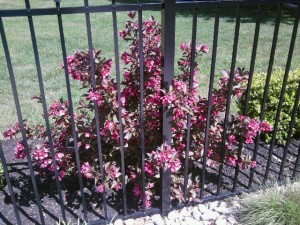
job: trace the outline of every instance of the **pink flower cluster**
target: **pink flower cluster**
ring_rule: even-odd
[[[67,67],[71,77],[79,81],[85,93],[80,100],[74,114],[77,137],[77,145],[80,155],[81,167],[78,172],[75,162],[75,149],[70,120],[69,103],[63,100],[55,101],[50,105],[48,113],[53,126],[51,127],[55,158],[60,179],[66,176],[73,176],[81,172],[84,178],[94,180],[95,190],[101,194],[107,190],[120,191],[122,187],[122,172],[126,173],[126,186],[133,187],[129,189],[141,205],[144,196],[147,208],[151,205],[159,190],[161,169],[169,168],[172,173],[172,200],[179,202],[183,201],[183,183],[185,154],[187,139],[187,114],[191,119],[191,130],[190,151],[188,155],[190,164],[188,172],[188,197],[190,201],[197,197],[196,193],[200,187],[200,177],[195,172],[204,155],[204,149],[208,102],[207,98],[200,96],[198,90],[198,73],[200,69],[196,60],[193,65],[194,71],[190,78],[191,68],[192,52],[190,43],[181,43],[182,57],[178,63],[179,74],[176,75],[169,90],[162,89],[162,61],[160,24],[152,17],[142,23],[143,40],[139,40],[139,27],[135,17],[135,12],[128,12],[130,20],[126,22],[126,28],[120,32],[121,38],[129,44],[129,48],[120,56],[125,65],[121,87],[121,99],[118,98],[116,81],[111,77],[112,60],[104,58],[101,51],[93,50],[93,62],[90,61],[89,51],[78,51],[67,58]],[[271,131],[272,127],[268,123],[244,116],[238,115],[232,118],[225,133],[225,147],[222,140],[224,129],[223,115],[226,111],[227,98],[229,91],[229,72],[224,72],[219,81],[219,88],[214,89],[212,95],[212,112],[210,116],[208,156],[211,161],[220,161],[221,152],[225,151],[225,160],[232,166],[238,165],[245,169],[255,166],[256,162],[252,161],[247,155],[237,156],[238,142],[253,143],[258,133]],[[30,153],[34,163],[43,174],[48,173],[53,174],[54,168],[45,127],[41,125],[27,126],[24,120],[27,139],[41,139],[42,144],[30,146]],[[146,156],[144,169],[146,177],[146,193],[143,195],[141,186],[142,170],[141,144],[140,139],[142,133],[141,126],[140,104],[141,86],[143,86],[144,106],[144,141]],[[246,88],[249,75],[247,71],[237,69],[234,73],[232,98],[235,97],[239,100]],[[172,131],[172,144],[167,146],[162,137],[162,105],[167,105],[170,111]],[[100,167],[98,150],[97,127],[101,136],[103,167],[103,175]],[[5,138],[11,138],[20,132],[20,126],[17,124],[4,132]],[[196,58],[208,52],[208,48],[205,44],[197,43],[195,54]],[[22,158],[26,156],[23,142],[18,142],[15,152],[16,158]],[[144,72],[140,75],[140,51],[143,52]],[[126,172],[121,170],[121,150],[125,157]],[[99,118],[95,118],[94,108],[98,106]],[[120,149],[120,140],[123,136],[124,149]],[[91,63],[95,65],[95,75],[91,72]],[[143,41],[143,49],[139,49],[139,41]],[[144,84],[140,84],[140,76],[144,77]],[[121,110],[121,120],[119,120],[119,101]],[[96,82],[94,87],[92,80],[93,74]],[[123,129],[122,137],[120,133],[121,124]]]
[[[170,146],[165,143],[159,147],[155,150],[154,150],[150,153],[148,153],[149,159],[153,165],[159,169],[162,168],[168,168],[170,169],[172,173],[176,173],[180,168],[181,167],[181,163],[178,156],[177,155],[178,153],[175,148],[171,148]],[[147,170],[149,174],[149,168],[145,169]],[[147,167],[150,167],[148,166],[152,164],[147,164]]]

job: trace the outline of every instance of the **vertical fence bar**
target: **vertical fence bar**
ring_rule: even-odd
[[[204,185],[205,181],[206,169],[207,153],[209,145],[209,138],[210,122],[212,107],[212,100],[213,86],[215,75],[215,68],[217,51],[218,39],[219,27],[219,23],[220,9],[218,5],[216,8],[215,20],[214,27],[214,36],[212,54],[212,61],[211,65],[210,78],[208,96],[208,107],[206,124],[205,135],[205,140],[203,157],[203,161],[201,177],[201,183],[200,198],[203,199],[204,191]]]
[[[282,5],[278,3],[278,7],[276,15],[274,31],[272,44],[268,68],[266,80],[264,91],[263,101],[261,106],[260,121],[264,120],[265,107],[267,100],[270,81],[272,70],[274,59],[275,52],[277,43],[279,27],[280,23],[282,9]],[[260,139],[260,135],[258,133],[258,135],[255,142],[254,153],[253,159],[257,159],[256,158],[258,151],[258,147]],[[252,187],[253,179],[255,168],[251,168],[250,173],[250,177],[248,187],[250,188]]]
[[[198,9],[194,7],[193,12],[193,18],[192,33],[191,52],[191,64],[189,82],[189,86],[190,90],[189,91],[191,92],[193,88],[194,73],[195,61],[195,53],[196,43],[197,25],[197,21]],[[188,170],[189,159],[190,143],[191,123],[191,114],[189,113],[187,117],[187,140],[186,147],[185,156],[184,185],[184,202],[187,203],[187,198]]]
[[[226,146],[226,136],[227,128],[229,120],[230,107],[232,91],[233,81],[234,76],[235,72],[236,57],[237,55],[238,42],[240,26],[240,5],[238,5],[237,8],[236,22],[235,31],[234,41],[232,59],[230,74],[229,85],[229,89],[226,104],[226,111],[225,115],[224,124],[223,136],[222,141],[221,164],[219,168],[219,177],[217,191],[217,195],[220,195],[220,191],[222,182],[222,174],[224,165]]]
[[[144,126],[144,69],[143,42],[143,29],[142,14],[142,10],[139,10],[138,13],[139,36],[139,53],[140,73],[140,123],[141,135],[140,139],[141,145],[141,164],[142,184],[142,201],[143,205],[142,207],[142,211],[145,211],[146,190],[145,189],[146,186],[145,181],[145,155]]]
[[[253,42],[253,46],[251,58],[250,68],[249,73],[249,77],[247,86],[247,90],[245,99],[245,103],[243,111],[244,115],[247,115],[248,113],[249,103],[251,90],[252,80],[253,80],[254,68],[256,60],[256,56],[258,44],[258,40],[260,31],[261,18],[261,14],[262,10],[261,11],[262,6],[260,5],[258,5],[257,12],[256,21],[254,38]]]
[[[84,221],[88,221],[87,214],[86,202],[83,189],[83,181],[81,172],[81,168],[79,155],[78,144],[76,128],[75,123],[73,105],[72,96],[69,77],[68,71],[66,50],[64,32],[63,28],[62,17],[60,13],[59,14],[60,6],[60,2],[56,2],[56,7],[58,12],[57,15],[59,28],[61,45],[62,49],[62,53],[64,66],[66,82],[67,92],[69,104],[70,120],[72,129],[72,133],[74,145],[76,161],[76,165],[78,172],[78,176],[80,188],[81,197],[82,201],[84,217]]]
[[[261,5],[258,5],[257,12],[255,30],[252,53],[249,73],[249,77],[247,86],[247,90],[245,99],[245,103],[243,111],[243,115],[247,116],[248,112],[249,102],[251,90],[252,80],[253,80],[254,68],[256,59],[256,55],[258,43],[259,34],[260,30],[261,10]],[[237,191],[236,190],[238,178],[239,170],[240,169],[238,165],[236,165],[234,179],[233,188],[233,192]],[[243,140],[244,136],[241,136],[239,142],[238,159],[241,157],[243,144]],[[253,156],[253,160],[256,160],[256,156],[257,155]]]
[[[175,39],[175,14],[176,10],[175,5],[175,0],[162,0],[163,8],[161,12],[162,32],[162,61],[162,70],[163,80],[162,89],[169,90],[169,86],[170,86],[174,77]],[[171,172],[169,168],[163,168],[162,173],[162,194],[161,198],[162,208],[162,213],[166,213],[170,207],[171,179]],[[172,143],[172,138],[171,121],[172,119],[169,115],[168,105],[163,106],[162,122],[163,121],[162,127],[163,141],[167,143],[170,147]]]
[[[19,225],[23,224],[21,222],[21,221],[19,212],[16,201],[13,190],[9,175],[9,171],[7,165],[3,150],[2,144],[0,140],[0,161],[2,164],[3,169],[5,177],[8,187],[10,195],[11,200],[12,200],[14,212],[16,217],[17,223]]]
[[[94,111],[96,127],[97,143],[98,148],[99,164],[101,176],[101,182],[103,183],[105,179],[105,176],[103,168],[102,146],[101,140],[100,129],[99,112],[99,108],[98,104],[96,100],[93,100],[94,106]],[[91,72],[92,82],[93,91],[96,91],[95,65],[93,55],[93,46],[92,35],[90,18],[90,14],[86,12],[86,19],[87,35],[88,39],[89,57],[90,64],[91,68]],[[105,186],[104,184],[103,199],[104,217],[107,221],[107,212],[106,195],[106,191]],[[84,0],[84,4],[87,9],[89,6],[88,0]]]
[[[291,119],[289,126],[288,135],[286,145],[284,149],[284,152],[282,162],[280,168],[280,170],[278,180],[281,180],[282,178],[283,173],[284,165],[286,161],[287,154],[289,146],[290,146],[291,140],[292,131],[294,126],[295,121],[298,107],[300,94],[300,82],[299,80],[298,88],[294,104],[294,106]]]
[[[56,185],[58,193],[60,204],[62,215],[63,220],[66,221],[66,215],[64,206],[64,202],[61,190],[61,186],[59,180],[59,176],[57,168],[57,163],[56,163],[54,147],[52,138],[51,133],[50,124],[48,115],[47,106],[43,81],[41,68],[38,49],[35,32],[32,16],[28,16],[28,21],[31,35],[31,39],[34,53],[35,60],[38,79],[41,96],[42,99],[43,113],[46,125],[46,129],[50,150],[51,156],[54,168],[54,172]],[[25,0],[26,9],[30,11],[30,5],[29,0]]]
[[[118,106],[118,115],[120,130],[119,134],[120,138],[120,149],[121,157],[122,177],[122,183],[123,203],[123,208],[124,212],[123,213],[126,219],[127,215],[127,201],[126,190],[125,169],[125,162],[123,136],[123,125],[122,121],[121,104],[121,86],[120,75],[119,54],[118,38],[117,17],[115,9],[112,13],[113,21],[114,42],[115,58],[116,76],[117,86]],[[116,3],[116,0],[112,0],[112,3],[113,7]]]
[[[298,27],[299,21],[299,5],[298,3],[298,8],[296,18],[295,18],[293,30],[290,45],[287,62],[282,86],[278,105],[277,110],[273,132],[271,143],[269,151],[269,155],[267,164],[266,168],[265,179],[265,181],[268,177],[269,172],[272,159],[273,151],[275,143],[276,138],[276,134],[278,127],[280,119],[280,115],[286,89],[286,87],[288,79],[290,67],[293,55],[293,54]],[[282,161],[282,165],[280,166],[283,166],[287,152],[287,149],[290,141],[290,137],[289,137],[284,153],[284,161]]]
[[[9,49],[3,24],[2,18],[0,16],[0,29],[3,47],[4,49],[7,65],[8,70],[14,99],[17,112],[18,120],[20,125],[23,142],[25,149],[26,153],[26,157],[27,159],[30,172],[31,179],[35,196],[42,225],[43,224],[45,224],[44,217],[42,210],[40,198],[38,191],[32,164],[30,154],[26,133],[23,121],[21,108],[18,96],[17,88],[16,84],[13,70],[11,60]]]

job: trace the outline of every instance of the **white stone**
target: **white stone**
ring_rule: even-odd
[[[171,211],[170,213],[169,211],[168,218],[169,220],[174,221],[175,221],[175,219],[179,217],[179,213],[176,211]]]
[[[114,225],[123,225],[123,221],[121,219],[117,219],[114,223]]]
[[[145,223],[143,218],[138,218],[134,220],[136,221],[135,222],[134,225],[144,225],[144,223]]]
[[[165,224],[163,219],[161,215],[159,214],[154,214],[156,215],[152,215],[151,220],[157,225],[164,225]]]
[[[144,224],[146,225],[156,225],[152,222],[149,221]]]
[[[192,212],[193,211],[187,208],[183,208],[180,212],[180,215],[184,217],[187,217],[191,215]]]
[[[220,217],[215,221],[215,225],[226,225],[227,223],[226,218]]]
[[[219,207],[227,207],[227,203],[223,201],[219,203]]]
[[[202,214],[199,210],[199,208],[198,207],[194,207],[192,211],[192,213],[193,217],[197,220],[199,220]]]
[[[219,217],[220,214],[217,212],[210,210],[208,210],[204,212],[201,217],[202,220],[208,221],[216,219],[218,217]]]
[[[134,225],[135,224],[135,220],[133,219],[128,219],[124,221],[125,225]]]
[[[194,219],[195,218],[190,217],[186,217],[185,220],[189,225],[203,225],[203,223]]]
[[[215,209],[213,208],[218,207],[219,203],[218,201],[213,201],[215,202],[210,202],[209,205],[210,206],[207,208],[211,209]]]
[[[229,214],[229,209],[225,207],[215,207],[214,210],[219,213],[224,214]]]
[[[185,221],[181,221],[180,224],[181,225],[190,225]]]
[[[232,217],[228,217],[227,220],[231,225],[233,225],[237,224],[236,220]]]
[[[198,208],[201,213],[203,213],[208,209],[206,205],[204,204],[200,204],[199,203]]]
[[[166,225],[174,225],[172,224],[176,222],[170,220],[167,218],[164,219]]]
[[[203,225],[211,225],[213,223],[210,221],[202,221]]]

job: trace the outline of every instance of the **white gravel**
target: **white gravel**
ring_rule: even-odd
[[[209,203],[199,204],[195,206],[191,206],[185,207],[179,210],[174,210],[168,213],[167,216],[161,216],[160,214],[156,214],[151,216],[147,216],[142,218],[122,220],[118,219],[110,223],[110,225],[238,225],[237,221],[234,219],[233,214],[234,206],[237,202],[233,198],[220,201],[214,201]]]

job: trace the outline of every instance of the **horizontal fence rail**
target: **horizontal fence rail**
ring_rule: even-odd
[[[293,26],[276,114],[271,141],[265,161],[263,179],[267,181],[272,170],[274,151],[277,146],[276,137],[284,102],[292,60],[295,56],[295,46],[300,38],[298,34],[300,13],[300,1],[284,0],[253,0],[185,1],[165,0],[149,3],[119,4],[113,0],[111,5],[91,6],[88,0],[84,0],[82,6],[74,7],[61,7],[61,1],[54,1],[52,8],[32,8],[29,0],[24,0],[24,9],[0,9],[0,33],[11,87],[22,140],[26,154],[24,163],[28,166],[28,182],[31,190],[26,190],[34,197],[34,209],[38,215],[31,219],[22,208],[16,193],[15,180],[11,174],[15,172],[14,164],[7,159],[6,141],[0,141],[0,157],[3,168],[3,177],[6,185],[2,191],[10,198],[9,202],[15,214],[15,221],[11,222],[0,211],[0,219],[9,224],[27,224],[22,220],[25,218],[36,224],[51,224],[47,219],[68,221],[70,215],[82,222],[86,220],[90,224],[106,224],[117,219],[135,218],[158,213],[165,215],[171,210],[198,203],[189,201],[189,173],[199,177],[199,185],[195,198],[202,202],[206,202],[255,190],[259,187],[255,179],[258,173],[255,167],[249,168],[249,173],[241,171],[242,152],[245,148],[249,149],[251,161],[256,162],[260,154],[260,149],[263,138],[259,130],[255,133],[256,137],[250,148],[244,141],[246,133],[242,133],[236,141],[236,162],[233,166],[228,163],[227,145],[234,114],[232,110],[234,86],[240,38],[241,22],[243,18],[242,9],[252,6],[256,10],[251,55],[250,67],[242,110],[243,116],[248,116],[258,50],[263,14],[265,6],[277,6],[272,34],[272,41],[263,95],[261,100],[259,122],[265,120],[272,75],[283,11],[285,3],[295,3],[298,7],[294,11]],[[189,70],[185,78],[188,82],[187,89],[191,98],[194,85],[198,82],[195,78],[197,67],[196,55],[199,47],[197,41],[197,32],[202,25],[199,16],[200,10],[211,8],[214,16],[211,63],[206,97],[201,104],[207,106],[203,126],[201,153],[201,160],[192,161],[193,138],[198,135],[193,129],[193,116],[201,107],[193,112],[186,105],[185,114],[186,131],[182,140],[183,147],[180,153],[182,157],[182,199],[181,204],[171,199],[174,186],[171,168],[163,164],[158,175],[159,189],[154,206],[148,207],[149,200],[149,173],[147,158],[154,150],[149,148],[152,142],[147,135],[147,87],[147,63],[144,57],[146,50],[143,17],[145,11],[161,11],[161,17],[161,58],[160,91],[168,93],[177,77],[175,75],[176,12],[188,9],[192,11],[192,27],[190,49]],[[100,104],[94,97],[93,101],[91,115],[84,115],[94,118],[90,125],[92,129],[91,133],[85,133],[86,137],[95,136],[95,149],[97,157],[93,163],[97,164],[99,171],[92,171],[100,175],[92,185],[84,175],[87,165],[81,161],[84,156],[81,148],[80,125],[76,124],[77,115],[73,104],[75,95],[70,77],[69,59],[67,55],[66,37],[63,19],[69,15],[85,15],[86,41],[88,48],[88,66],[91,79],[91,89],[88,93],[94,93],[98,91],[97,65],[94,46],[96,41],[93,35],[91,17],[98,13],[111,13],[113,39],[111,43],[114,54],[115,90],[109,90],[116,93],[115,117],[111,120],[121,121],[118,125],[117,153],[113,152],[113,148],[109,145],[100,125],[102,121]],[[41,192],[41,179],[34,165],[35,160],[30,151],[31,139],[24,121],[20,97],[23,90],[18,89],[10,50],[9,39],[6,34],[9,27],[5,27],[4,19],[13,17],[25,17],[28,21],[30,37],[45,125],[45,139],[48,144],[50,157],[53,164],[53,184],[48,185],[56,204],[57,215],[49,216],[50,212],[42,205],[46,194]],[[78,170],[74,176],[76,180],[76,199],[79,208],[76,213],[67,204],[72,193],[65,191],[58,165],[59,160],[55,151],[56,145],[53,134],[55,128],[49,115],[45,85],[46,79],[43,74],[36,28],[33,23],[37,16],[55,16],[56,20],[64,72],[69,116],[69,131],[72,140],[61,140],[68,143],[68,150],[74,152],[74,166]],[[121,59],[119,39],[118,12],[136,11],[136,37],[138,41],[135,47],[137,54],[137,99],[135,106],[139,113],[134,122],[138,124],[140,131],[138,139],[138,150],[132,153],[138,158],[136,163],[139,167],[140,179],[136,186],[128,185],[128,180],[135,176],[127,154],[128,143],[124,115],[128,113],[124,107],[122,92],[125,85],[122,79]],[[224,96],[224,113],[218,124],[221,131],[219,160],[214,168],[210,163],[212,133],[216,87],[216,66],[218,50],[221,44],[219,39],[221,12],[224,7],[235,9],[234,32],[230,70],[227,77],[226,96]],[[293,144],[298,153],[293,153],[294,160],[288,176],[293,177],[299,176],[300,147],[298,143],[294,145],[292,135],[296,120],[300,96],[300,81],[299,79],[287,133],[286,143],[283,145],[282,158],[279,164],[278,181],[287,176],[284,172],[288,159],[289,149]],[[168,102],[158,108],[160,128],[156,131],[162,145],[173,147],[175,133],[172,114],[172,103]],[[105,156],[110,150],[119,160],[120,178],[119,191],[115,192],[105,185],[107,177],[106,170],[110,165]],[[88,192],[95,195],[87,186],[97,187],[97,182],[101,182],[101,197],[92,198]],[[218,175],[213,186],[206,188],[211,171]],[[133,194],[137,189],[142,193],[137,195],[141,204],[135,202]],[[247,176],[247,185],[240,184],[239,176]],[[231,178],[230,188],[225,187],[224,180],[227,176]],[[194,164],[197,164],[198,171],[192,171]],[[163,92],[158,98],[163,99]]]

